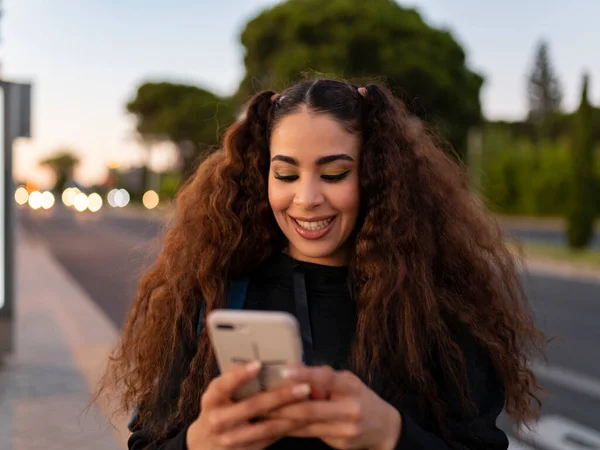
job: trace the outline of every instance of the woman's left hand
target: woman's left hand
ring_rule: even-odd
[[[311,400],[283,407],[271,413],[269,417],[293,419],[307,421],[308,425],[294,432],[291,436],[300,437],[317,437],[335,449],[393,450],[401,434],[401,415],[394,407],[379,397],[354,374],[347,371],[335,371],[326,365],[322,367],[301,367],[287,370],[286,378],[295,382],[310,383],[313,392],[323,393],[319,399]]]

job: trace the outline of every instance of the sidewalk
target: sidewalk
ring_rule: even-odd
[[[126,449],[127,430],[125,426],[126,418],[119,419],[114,428],[109,425],[104,414],[95,407],[83,413],[110,350],[117,336],[117,330],[86,294],[53,258],[41,243],[22,232],[18,236],[16,255],[16,288],[15,349],[0,368],[0,441],[2,450],[56,450],[60,449],[113,450]]]

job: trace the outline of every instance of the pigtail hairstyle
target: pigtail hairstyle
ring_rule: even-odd
[[[404,104],[378,85],[369,85],[365,97],[366,111],[363,117],[363,147],[361,161],[361,197],[366,214],[356,242],[355,274],[358,291],[359,318],[354,361],[357,370],[391,381],[389,393],[402,392],[406,382],[427,393],[428,401],[443,424],[446,408],[439,398],[432,374],[433,369],[447,377],[451,386],[459,389],[466,406],[470,404],[465,364],[461,351],[452,337],[468,331],[489,354],[505,390],[507,413],[518,422],[526,422],[537,417],[540,405],[536,392],[540,389],[527,362],[528,351],[543,350],[544,336],[535,326],[520,282],[516,261],[505,245],[500,227],[470,194],[461,169],[453,157],[439,149],[420,121],[409,114]],[[457,324],[458,329],[450,330],[450,324]],[[369,360],[360,355],[372,355]]]
[[[206,313],[223,306],[227,279],[245,273],[266,259],[274,250],[274,246],[282,247],[283,241],[268,204],[266,179],[269,168],[268,145],[268,125],[274,92],[267,91],[255,95],[248,104],[244,118],[230,127],[224,138],[223,148],[207,158],[178,194],[175,220],[165,237],[162,250],[153,266],[140,280],[137,297],[131,307],[117,347],[109,361],[109,365],[94,398],[110,391],[120,391],[120,408],[117,412],[130,411],[141,405],[136,422],[143,425],[158,439],[185,423],[191,423],[199,415],[200,399],[213,374],[215,359],[205,331],[197,341],[196,328],[202,303],[206,305]],[[175,375],[180,381],[177,391],[165,391],[167,384],[158,380],[171,380]]]
[[[420,122],[386,88],[374,84],[361,88],[353,83],[331,80],[304,81],[285,90],[280,97],[270,90],[255,95],[248,104],[245,116],[228,129],[221,150],[210,156],[178,194],[176,219],[166,236],[161,254],[141,282],[120,339],[97,394],[116,388],[121,394],[121,407],[127,411],[141,404],[139,422],[157,439],[197,419],[201,396],[214,373],[215,361],[206,332],[196,339],[196,324],[203,304],[207,312],[223,306],[227,280],[247,274],[286,244],[268,203],[269,136],[280,120],[304,107],[312,114],[328,114],[349,132],[361,135],[360,176],[360,208],[350,265],[356,295],[358,319],[351,361],[354,371],[370,380],[384,379],[389,396],[413,389],[444,427],[446,406],[434,374],[442,373],[466,400],[469,396],[465,361],[454,337],[467,331],[488,355],[505,389],[507,413],[520,423],[535,418],[538,412],[537,383],[526,361],[531,351],[543,349],[544,337],[535,327],[520,282],[517,264],[504,243],[500,227],[469,193],[461,166],[438,146]],[[177,390],[165,391],[174,378]]]

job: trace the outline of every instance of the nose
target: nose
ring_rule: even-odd
[[[311,209],[321,205],[324,201],[324,194],[319,182],[314,180],[309,179],[309,177],[306,177],[298,181],[297,188],[294,198],[294,204],[299,207],[306,209]]]

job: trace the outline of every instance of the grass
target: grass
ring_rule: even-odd
[[[528,241],[524,241],[523,246],[525,253],[528,257],[535,257],[572,263],[577,265],[600,269],[600,249],[573,250],[565,246]]]

